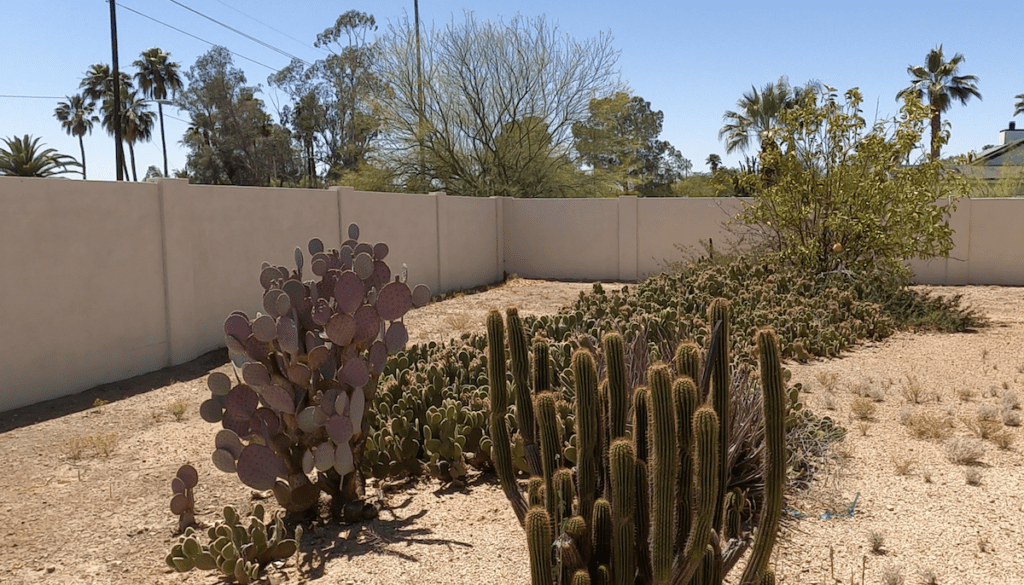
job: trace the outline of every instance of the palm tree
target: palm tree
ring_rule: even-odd
[[[86,157],[85,157],[83,136],[87,133],[91,134],[94,123],[99,122],[99,118],[93,113],[95,108],[94,104],[88,101],[80,94],[76,94],[67,98],[67,102],[59,102],[54,115],[61,123],[62,127],[68,134],[79,138],[81,153],[82,157],[81,162],[83,180],[87,179],[86,172]]]
[[[725,123],[719,133],[719,139],[726,138],[726,153],[730,154],[737,150],[746,151],[754,137],[758,139],[761,150],[765,149],[769,141],[774,142],[772,136],[777,126],[779,116],[783,110],[793,106],[800,98],[806,89],[802,87],[791,87],[786,77],[782,75],[777,82],[769,83],[760,91],[752,85],[751,92],[745,92],[737,104],[739,111],[726,111],[722,118]]]
[[[909,95],[915,95],[921,102],[929,104],[931,111],[931,144],[930,159],[934,161],[939,157],[940,149],[938,138],[941,132],[941,115],[952,106],[953,100],[957,100],[965,105],[972,96],[983,99],[976,86],[978,79],[975,75],[959,75],[959,68],[965,57],[959,53],[947,62],[944,57],[942,45],[927,54],[925,66],[908,66],[907,71],[912,78],[911,85],[897,93],[897,100],[902,99]]]
[[[1014,116],[1021,115],[1019,114],[1024,114],[1024,93],[1014,96],[1019,100],[1015,105]]]
[[[0,147],[0,175],[31,177],[49,177],[64,173],[77,172],[70,167],[82,166],[70,156],[58,153],[55,149],[39,150],[39,138],[31,139],[28,134],[22,138],[15,137],[2,139],[7,147]]]
[[[137,180],[137,170],[134,152],[134,144],[138,142],[147,142],[151,140],[153,129],[155,125],[155,114],[148,107],[137,91],[133,90],[127,93],[121,103],[120,114],[123,141],[128,144],[129,149],[133,182]],[[112,110],[111,103],[105,103],[102,122],[105,128],[112,133]],[[124,172],[127,174],[127,167]]]
[[[112,110],[112,103],[114,92],[113,77],[110,67],[105,64],[93,64],[86,72],[80,85],[83,95],[94,103],[100,102],[101,110],[105,112]],[[123,102],[129,91],[133,89],[130,77],[124,71],[119,71],[119,85],[118,92]],[[107,123],[110,115],[105,115],[103,125],[110,135],[115,135],[114,126]],[[124,159],[122,145],[117,144],[118,156],[121,160],[125,170],[127,165]]]
[[[138,68],[135,78],[143,95],[157,101],[160,125],[164,165],[164,176],[169,176],[168,169],[164,124],[161,100],[166,100],[169,94],[174,95],[184,86],[179,73],[180,64],[169,61],[170,54],[158,48],[154,47],[143,52],[140,59],[136,60],[133,65]]]
[[[706,164],[710,167],[711,172],[713,173],[717,172],[722,163],[721,158],[719,155],[713,153],[708,156],[706,160]]]

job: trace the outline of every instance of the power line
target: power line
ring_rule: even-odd
[[[117,3],[117,6],[162,25],[195,39],[213,46],[222,46],[192,34],[154,18],[135,10],[120,3]],[[275,72],[279,70],[278,69],[240,54],[225,48],[229,53]]]
[[[68,96],[42,96],[22,95],[18,95],[0,94],[0,98],[27,99],[66,99]]]
[[[213,22],[235,33],[289,58],[301,61],[309,67],[310,63],[296,56],[291,54],[226,24],[220,21],[189,7],[182,3],[175,0],[169,0],[170,2]]]
[[[282,35],[309,48],[311,48],[325,55],[330,55],[329,52],[291,36],[284,32],[254,17],[220,0],[216,0],[217,2],[230,9]]]

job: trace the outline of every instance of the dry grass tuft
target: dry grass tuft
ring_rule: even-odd
[[[964,387],[957,389],[957,393],[958,399],[962,402],[970,402],[976,395],[976,391],[971,388]]]
[[[1014,441],[1014,435],[1004,429],[992,435],[991,440],[1002,450],[1008,450],[1011,448]]]
[[[184,418],[191,403],[186,400],[178,400],[167,405],[167,412],[174,416],[176,421],[181,422]]]
[[[816,380],[826,392],[834,391],[838,381],[838,373],[832,372],[819,371],[815,375]]]
[[[977,418],[973,419],[966,418],[962,418],[961,421],[968,430],[976,437],[985,441],[990,438],[1001,429],[1001,423],[997,420],[990,419],[979,414]]]
[[[851,413],[856,419],[864,421],[871,419],[874,415],[877,409],[875,403],[869,397],[860,396],[853,400],[850,407]]]
[[[949,437],[952,433],[954,425],[952,418],[923,410],[922,412],[910,412],[904,417],[901,412],[901,423],[907,426],[912,435],[916,438],[923,439],[944,439]]]
[[[1002,414],[1002,421],[1004,425],[1012,427],[1017,427],[1021,426],[1022,418],[1021,412],[1016,410],[1005,410]]]
[[[98,432],[91,435],[76,435],[69,438],[64,442],[64,456],[72,460],[78,460],[83,458],[103,456],[108,457],[112,454],[117,442],[118,437],[118,433],[114,432],[108,433]]]
[[[902,455],[900,456],[893,456],[892,459],[893,464],[896,470],[896,474],[900,476],[905,476],[909,475],[911,470],[916,464],[916,460]]]
[[[883,567],[881,579],[881,585],[903,585],[905,581],[903,573],[901,568],[891,563],[888,563]]]
[[[1016,392],[1011,391],[1003,395],[1001,402],[1002,410],[1020,410],[1020,400]]]
[[[884,554],[884,534],[877,531],[871,531],[868,535],[868,540],[872,553],[877,555],[880,554]]]

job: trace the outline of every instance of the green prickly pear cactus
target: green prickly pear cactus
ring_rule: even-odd
[[[510,404],[506,383],[505,332],[500,314],[493,310],[487,318],[491,382],[491,429],[493,457],[502,487],[527,532],[533,584],[554,582],[675,585],[722,584],[746,549],[753,548],[737,584],[754,585],[773,581],[768,566],[780,520],[786,476],[785,430],[788,401],[777,339],[769,328],[755,332],[763,400],[764,440],[764,501],[755,533],[741,522],[745,495],[738,487],[730,490],[727,457],[728,426],[722,422],[730,414],[729,303],[718,298],[710,304],[706,359],[696,344],[684,340],[672,356],[672,367],[657,362],[648,369],[645,386],[628,388],[622,338],[617,332],[603,337],[605,380],[598,381],[595,356],[585,347],[572,355],[572,378],[575,389],[575,490],[563,486],[570,473],[556,461],[563,438],[559,436],[554,393],[541,391],[530,405],[537,423],[541,473],[532,475],[527,498],[519,490],[512,464],[511,445],[505,425],[505,413]],[[512,369],[520,380],[527,376],[521,352],[512,352]],[[626,426],[627,406],[633,404],[633,424]],[[522,326],[514,319],[509,319],[509,328]],[[508,332],[508,339],[519,338],[519,332]]]
[[[287,559],[296,553],[302,532],[302,526],[296,527],[295,538],[288,537],[286,528],[280,516],[275,517],[272,523],[265,523],[265,511],[262,505],[257,504],[244,525],[235,508],[228,506],[223,509],[223,520],[207,530],[208,542],[204,544],[200,543],[201,533],[190,527],[186,529],[165,560],[169,567],[179,572],[186,572],[194,568],[202,570],[219,570],[228,580],[246,584],[257,580],[263,568],[272,561]]]
[[[212,459],[217,469],[236,474],[243,483],[256,490],[272,490],[278,502],[289,512],[300,513],[315,509],[321,490],[331,495],[334,513],[346,521],[358,521],[375,515],[376,509],[362,501],[364,452],[370,428],[367,411],[378,390],[378,382],[389,356],[404,348],[409,336],[402,318],[409,309],[429,302],[430,290],[423,284],[410,289],[402,277],[394,277],[385,261],[388,245],[360,243],[358,226],[349,226],[349,239],[338,249],[326,249],[318,238],[308,243],[310,280],[305,280],[303,252],[295,248],[295,270],[264,264],[259,279],[263,289],[263,311],[252,318],[241,312],[233,312],[224,323],[225,338],[236,379],[219,372],[210,375],[206,383],[213,396],[200,406],[201,417],[224,428],[217,435]]]

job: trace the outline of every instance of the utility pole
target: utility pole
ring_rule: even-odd
[[[415,19],[417,82],[417,102],[418,118],[417,137],[419,145],[418,153],[419,163],[419,167],[418,171],[421,177],[424,173],[423,137],[422,135],[424,124],[424,101],[421,54],[420,23],[418,5],[418,0],[414,0],[414,9]]]
[[[123,170],[124,162],[124,157],[121,132],[121,115],[120,76],[119,72],[118,59],[115,0],[108,0],[110,7],[112,58],[112,67],[111,71],[113,99],[112,108],[112,118],[114,129],[116,170],[116,177],[118,181],[124,180]]]

